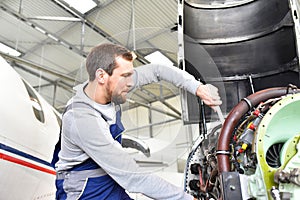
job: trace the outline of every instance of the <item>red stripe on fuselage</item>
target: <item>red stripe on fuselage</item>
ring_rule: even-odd
[[[1,159],[11,162],[27,167],[37,170],[47,173],[54,175],[57,173],[53,170],[48,169],[31,163],[22,160],[5,154],[1,153],[0,154],[0,159]]]

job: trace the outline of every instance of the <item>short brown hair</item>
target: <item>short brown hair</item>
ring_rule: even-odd
[[[117,66],[115,62],[115,58],[120,56],[125,59],[132,62],[133,58],[132,54],[129,50],[122,46],[114,44],[108,43],[104,43],[106,44],[101,44],[93,48],[88,55],[86,61],[86,67],[89,77],[89,81],[94,81],[95,77],[96,70],[100,68],[110,75],[112,75],[113,71]]]

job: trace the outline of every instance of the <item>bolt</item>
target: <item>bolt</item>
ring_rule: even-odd
[[[235,190],[235,186],[233,185],[231,185],[229,186],[231,190]]]

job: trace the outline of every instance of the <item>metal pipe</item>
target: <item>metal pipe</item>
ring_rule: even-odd
[[[150,138],[153,138],[153,129],[152,122],[153,124],[152,120],[152,116],[151,103],[149,103],[148,113],[149,125],[149,132]]]
[[[132,11],[132,33],[133,39],[132,37],[133,41],[133,51],[136,51],[136,44],[135,29],[135,2],[136,1],[132,0],[131,4],[133,5],[131,5]]]
[[[72,17],[55,16],[35,16],[33,17],[29,17],[26,19],[33,20],[38,20],[53,21],[60,21],[75,22],[79,22],[84,20],[78,18]]]
[[[81,32],[81,41],[80,50],[83,51],[84,51],[84,46],[85,32],[85,21],[82,21]]]
[[[13,61],[17,63],[23,64],[32,68],[35,69],[42,71],[55,76],[62,79],[67,81],[71,81],[73,83],[77,83],[78,81],[74,78],[70,76],[66,75],[64,75],[60,72],[48,69],[48,68],[42,66],[27,60],[26,60],[23,58],[12,56],[8,54],[0,52],[0,56],[4,57],[7,60]]]
[[[127,102],[134,104],[136,104],[140,106],[147,107],[145,108],[150,108],[152,110],[156,111],[160,113],[162,113],[175,118],[176,119],[181,119],[181,116],[176,115],[172,113],[168,112],[158,108],[156,108],[152,106],[150,106],[144,103],[136,101],[131,99],[127,99]]]
[[[159,101],[167,107],[177,114],[178,114],[179,117],[181,117],[181,112],[178,110],[173,106],[169,103],[165,101],[166,100],[161,97],[159,97],[148,90],[144,88],[140,88],[140,91],[148,95],[153,98],[154,98]],[[162,93],[161,91],[160,94]],[[175,95],[176,97],[176,94]]]
[[[220,174],[223,172],[230,172],[229,150],[230,152],[229,146],[232,135],[234,129],[237,125],[242,116],[252,108],[262,102],[272,98],[280,97],[287,94],[287,87],[276,87],[278,88],[273,88],[262,90],[253,94],[244,99],[231,110],[226,119],[220,133],[217,145],[217,155],[218,169]],[[296,91],[300,91],[299,89]]]
[[[155,123],[149,124],[142,126],[138,126],[140,127],[130,129],[126,129],[126,133],[139,130],[150,127],[150,126],[154,127],[152,126],[156,126],[172,122],[179,120],[181,119],[171,119],[169,120],[163,121]]]

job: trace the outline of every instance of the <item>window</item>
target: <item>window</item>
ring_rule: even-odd
[[[69,4],[69,6],[74,8],[83,14],[87,12],[96,6],[98,5],[93,1],[91,0],[64,0],[65,2]]]
[[[23,80],[23,82],[25,86],[29,96],[35,117],[41,122],[44,123],[45,121],[44,113],[42,107],[38,98],[37,95],[36,95],[34,90]]]
[[[7,54],[14,56],[16,56],[16,57],[21,55],[22,54],[18,51],[0,42],[0,51]]]

